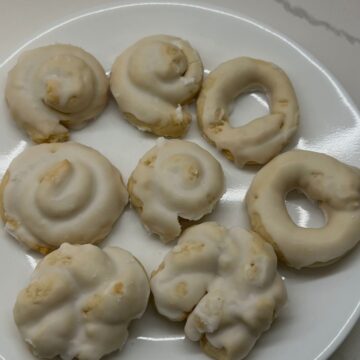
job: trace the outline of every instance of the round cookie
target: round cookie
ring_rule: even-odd
[[[108,94],[108,80],[102,66],[92,55],[80,48],[72,45],[56,44],[33,49],[25,52],[20,56],[15,66],[9,73],[6,86],[5,95],[11,113],[18,126],[24,129],[35,143],[66,141],[69,136],[68,128],[79,128],[85,125],[87,121],[99,115],[107,104]]]
[[[110,82],[111,91],[116,100],[119,107],[126,119],[140,130],[147,131],[160,136],[175,137],[180,137],[186,132],[191,121],[191,114],[183,108],[184,104],[191,102],[200,90],[203,76],[203,67],[200,57],[188,42],[176,37],[165,35],[156,35],[143,38],[127,49],[117,58],[112,67]]]
[[[205,80],[197,102],[197,116],[199,126],[205,138],[214,145],[230,160],[234,162],[236,166],[241,167],[247,164],[264,164],[279,153],[284,146],[290,141],[298,127],[299,110],[295,93],[292,84],[283,70],[271,63],[256,59],[245,57],[239,57],[226,62],[217,67]],[[229,106],[236,97],[246,92],[260,90],[266,93],[269,99],[270,114],[253,120],[248,124],[234,128],[229,122],[230,113]]]
[[[335,261],[352,249],[360,241],[360,170],[345,164],[325,154],[301,150],[295,150],[279,155],[260,170],[254,178],[246,197],[247,209],[253,230],[260,234],[267,241],[272,244],[279,258],[288,265],[297,268],[326,265]],[[285,204],[286,194],[297,188],[312,200],[316,201],[326,216],[326,224],[321,228],[301,228],[292,221],[287,211]]]
[[[152,275],[150,283],[156,306],[159,313],[171,320],[176,321],[186,320],[185,334],[191,341],[199,341],[204,352],[215,359],[221,360],[236,359],[240,360],[245,358],[263,332],[268,330],[287,298],[284,283],[277,271],[277,259],[272,247],[255,234],[239,228],[226,229],[216,223],[208,222],[188,228],[179,239],[178,243],[167,255],[159,267]]]
[[[109,161],[97,151],[89,147],[76,143],[65,143],[43,144],[28,148],[13,160],[3,178],[0,187],[0,213],[5,225],[5,229],[21,243],[30,248],[45,254],[60,246],[64,242],[76,244],[97,243],[104,239],[111,230],[113,225],[120,215],[128,201],[128,195],[119,172]]]
[[[128,182],[128,189],[131,202],[137,211],[144,225],[149,231],[158,235],[165,243],[174,239],[182,232],[181,224],[184,219],[194,221],[211,212],[224,192],[224,175],[220,164],[212,155],[195,143],[181,140],[170,140],[160,139],[156,145],[144,155],[133,172]]]
[[[13,312],[15,321],[22,336],[35,356],[48,359],[58,357],[65,359],[97,360],[114,351],[122,348],[128,338],[128,328],[131,321],[141,317],[146,309],[150,292],[149,283],[147,276],[141,264],[127,251],[114,247],[109,247],[102,249],[92,245],[77,245],[63,244],[60,248],[48,255],[38,264],[33,273],[29,285],[18,294]]]

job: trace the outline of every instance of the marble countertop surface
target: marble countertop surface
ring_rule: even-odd
[[[356,104],[360,108],[360,92],[358,88],[360,83],[359,61],[360,57],[360,28],[359,24],[360,0],[223,0],[206,0],[205,3],[223,7],[237,12],[268,25],[281,32],[297,42],[319,59],[336,77],[342,84]],[[14,50],[30,38],[29,36],[38,33],[74,13],[80,13],[95,7],[112,5],[121,1],[101,0],[61,0],[56,1],[44,0],[31,1],[27,0],[0,0],[0,32],[1,36],[0,53],[0,64]],[[360,322],[358,322],[346,340],[329,360],[360,360]]]

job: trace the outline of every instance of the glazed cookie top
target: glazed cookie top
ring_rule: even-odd
[[[119,217],[128,201],[128,195],[119,172],[107,159],[94,149],[77,143],[68,143],[41,144],[28,148],[12,161],[1,183],[0,190],[0,211],[7,230],[22,243],[35,250],[46,253],[66,242],[79,244],[99,242],[109,233],[115,221]]]
[[[143,38],[127,49],[117,58],[112,68],[110,83],[112,93],[125,117],[141,130],[153,132],[158,135],[176,137],[184,134],[191,120],[191,114],[181,106],[190,102],[198,92],[202,83],[203,71],[202,63],[198,54],[188,42],[177,37],[165,35],[156,35]]]
[[[163,315],[172,320],[178,321],[186,319],[185,332],[187,337],[194,341],[202,340],[203,349],[216,359],[231,359],[234,355],[238,359],[243,359],[251,349],[261,333],[269,328],[275,316],[286,300],[286,292],[283,282],[277,272],[277,259],[272,247],[254,233],[250,233],[240,228],[226,229],[215,223],[211,222],[194,226],[186,230],[179,240],[177,245],[169,252],[160,266],[153,274],[150,282],[157,309]]]
[[[46,256],[37,266],[32,275],[29,285],[18,294],[14,309],[14,318],[22,336],[36,356],[43,358],[52,358],[59,356],[63,359],[73,359],[96,360],[109,353],[122,347],[126,341],[128,334],[128,327],[131,320],[141,317],[147,306],[150,291],[148,278],[139,262],[128,252],[119,248],[111,247],[101,249],[92,245],[75,245],[63,244],[59,249]]]
[[[128,186],[131,202],[138,211],[145,226],[151,231],[159,235],[163,241],[170,241],[180,234],[181,230],[180,218],[190,220],[198,220],[206,214],[211,212],[224,191],[224,175],[220,164],[211,154],[197,144],[181,140],[171,140],[159,139],[157,145],[147,152],[140,161],[130,177]]]
[[[247,209],[250,217],[252,228],[273,245],[280,259],[290,266],[297,268],[326,265],[338,259],[355,246],[360,240],[360,169],[349,166],[325,154],[310,151],[294,150],[282,154],[276,157],[258,172],[254,178],[246,197]],[[320,228],[303,228],[296,225],[289,216],[284,201],[288,192],[295,189],[299,190],[316,202],[326,215],[326,224]]]
[[[92,55],[80,48],[72,45],[56,44],[33,49],[25,52],[20,56],[16,65],[9,73],[5,93],[6,99],[15,121],[24,128],[35,143],[63,141],[68,138],[68,127],[82,127],[86,121],[96,117],[103,109],[107,103],[108,81],[104,70],[100,64]]]

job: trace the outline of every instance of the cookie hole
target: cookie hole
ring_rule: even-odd
[[[304,228],[320,228],[326,226],[326,219],[322,211],[317,204],[308,199],[302,192],[297,190],[293,190],[287,194],[285,202],[288,213],[293,222],[298,226]]]
[[[236,98],[230,106],[229,109],[229,117],[230,124],[234,127],[239,127],[244,125],[248,123],[253,119],[267,115],[269,112],[269,107],[265,93],[257,92],[253,92],[251,93],[245,93]]]

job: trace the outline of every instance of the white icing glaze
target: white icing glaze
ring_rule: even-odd
[[[279,258],[292,267],[299,268],[325,265],[338,259],[354,247],[360,241],[360,170],[349,166],[327,155],[310,151],[294,150],[277,156],[257,173],[251,185],[246,198],[247,207],[253,229],[260,234],[273,245],[278,254]],[[302,228],[293,223],[287,212],[284,201],[286,194],[293,189],[298,189],[311,199],[318,202],[319,207],[324,211],[327,219],[326,225],[321,228]]]
[[[128,183],[128,188],[131,201],[139,213],[143,223],[149,231],[159,235],[162,240],[166,242],[174,239],[182,232],[178,217],[190,220],[198,220],[206,214],[211,212],[224,191],[224,176],[221,166],[213,156],[196,144],[180,140],[166,140],[162,138],[157,145],[147,152],[142,158],[133,172]]]
[[[0,197],[2,208],[1,214],[7,231],[21,242],[33,249],[45,253],[57,247],[64,242],[84,244],[98,242],[107,236],[115,222],[122,212],[128,200],[127,192],[118,170],[104,157],[100,153],[93,149],[77,143],[38,144],[27,149],[14,159],[5,175],[0,188]]]
[[[6,88],[6,99],[15,121],[26,130],[29,135],[36,143],[62,141],[68,138],[68,128],[81,127],[89,120],[97,116],[104,108],[107,102],[108,82],[104,69],[94,57],[80,48],[69,45],[56,44],[38,48],[24,52],[19,58],[17,64],[9,73]]]
[[[260,60],[244,57],[240,57],[226,62],[217,67],[205,80],[197,104],[198,123],[205,137],[239,167],[249,164],[264,164],[280,152],[283,147],[288,143],[298,128],[299,111],[296,96],[290,81],[284,72],[278,67],[273,64]],[[259,89],[268,93],[270,105],[270,114],[253,120],[248,124],[235,128],[229,123],[230,112],[229,107],[232,101],[241,94],[253,89]]]
[[[14,318],[22,336],[29,345],[34,355],[43,358],[53,358],[58,355],[65,360],[70,360],[75,358],[85,360],[96,360],[109,353],[121,348],[126,342],[128,335],[128,326],[133,319],[140,318],[146,309],[150,292],[148,278],[139,262],[127,251],[114,247],[109,247],[102,250],[92,245],[75,245],[63,244],[59,249],[46,256],[37,266],[32,275],[29,285],[18,294],[14,309]]]
[[[122,53],[113,64],[110,81],[111,90],[124,116],[137,127],[161,136],[179,137],[185,133],[191,120],[191,114],[182,107],[180,115],[178,106],[190,102],[197,94],[202,83],[203,67],[199,56],[189,43],[179,38],[165,35],[157,35],[144,38],[137,42]]]
[[[177,245],[166,256],[159,268],[153,273],[150,284],[158,312],[171,320],[178,321],[186,319],[185,334],[191,341],[201,341],[204,351],[214,358],[221,360],[235,358],[240,360],[246,356],[262,333],[268,329],[286,300],[286,291],[283,282],[277,272],[277,260],[273,249],[257,235],[238,228],[228,230],[215,223],[210,222],[194,226],[186,230],[180,238]]]

